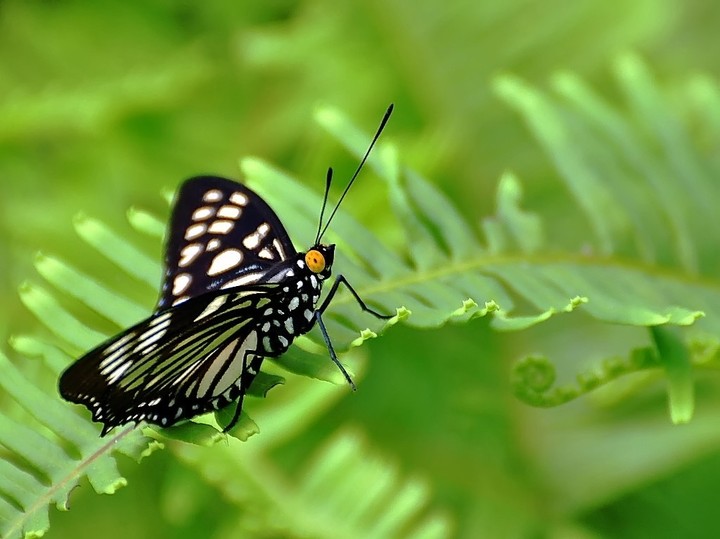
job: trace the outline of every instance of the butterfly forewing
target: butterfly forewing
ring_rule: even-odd
[[[269,268],[297,254],[284,227],[272,209],[255,193],[238,183],[214,176],[203,176],[187,180],[180,188],[173,209],[167,241],[164,281],[158,305],[159,309],[179,303],[210,291],[255,283],[261,280]]]

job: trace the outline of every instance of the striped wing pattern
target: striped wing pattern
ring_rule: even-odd
[[[278,285],[269,283],[198,296],[174,307],[159,312],[92,350],[63,373],[59,384],[63,398],[86,405],[92,412],[94,420],[104,422],[103,435],[113,427],[129,422],[145,420],[163,426],[224,406],[244,394],[260,368],[264,354],[258,354],[258,331],[255,313],[278,300]]]
[[[319,275],[310,271],[304,261],[304,253],[297,253],[277,216],[260,197],[239,183],[213,175],[188,179],[180,188],[174,204],[167,239],[164,282],[156,311],[152,316],[103,343],[80,358],[61,375],[59,386],[61,395],[67,400],[85,405],[92,412],[93,420],[104,423],[103,435],[114,427],[130,422],[146,421],[164,427],[224,406],[243,397],[258,372],[264,357],[275,357],[287,350],[296,336],[309,330],[314,322],[313,314],[324,279],[330,272],[332,249],[326,251],[328,270]]]

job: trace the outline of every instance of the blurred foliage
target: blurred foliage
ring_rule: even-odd
[[[652,275],[677,276],[712,307],[717,281],[715,230],[700,219],[713,215],[715,198],[705,197],[706,213],[653,222],[654,207],[669,213],[668,200],[619,181],[654,159],[664,182],[682,178],[699,162],[704,176],[717,177],[720,108],[716,83],[695,70],[717,75],[716,32],[720,8],[709,2],[670,0],[549,2],[378,1],[334,3],[321,0],[254,2],[4,0],[0,5],[0,317],[0,335],[41,330],[17,298],[17,286],[33,274],[36,250],[59,254],[145,307],[155,301],[151,287],[130,287],[101,257],[85,255],[72,228],[78,210],[123,230],[125,209],[136,205],[164,217],[168,208],[158,193],[199,172],[238,176],[238,158],[258,154],[319,190],[326,166],[332,164],[341,178],[356,161],[311,121],[318,104],[332,104],[363,126],[371,125],[391,100],[398,107],[386,136],[399,151],[403,162],[431,179],[471,223],[495,212],[498,178],[509,168],[524,182],[524,207],[542,216],[549,252],[619,253],[623,261],[644,262]],[[552,409],[533,409],[513,398],[510,361],[539,352],[553,360],[560,384],[611,356],[623,357],[650,344],[647,330],[599,322],[579,309],[578,315],[553,317],[520,333],[497,333],[486,318],[427,332],[401,325],[365,345],[367,371],[356,395],[337,388],[296,432],[272,404],[290,413],[305,394],[328,389],[321,382],[294,378],[251,411],[262,432],[246,443],[206,448],[170,443],[173,451],[158,452],[140,464],[117,459],[129,485],[110,497],[94,496],[86,485],[72,492],[70,513],[51,512],[51,536],[159,537],[242,536],[240,523],[259,523],[251,537],[286,537],[307,530],[271,528],[258,508],[277,507],[285,490],[295,516],[309,509],[296,503],[324,490],[301,489],[334,440],[340,448],[347,437],[383,469],[397,468],[397,486],[418,476],[428,485],[430,510],[459,537],[709,537],[720,532],[712,506],[714,479],[720,474],[717,388],[712,358],[696,377],[697,410],[692,422],[679,428],[668,421],[662,377],[638,371],[580,399]],[[368,173],[344,206],[398,252],[408,250],[385,191]],[[586,218],[594,206],[580,186],[607,187],[627,193],[610,219]],[[621,53],[638,50],[657,76],[662,96],[655,101],[634,98],[654,95],[652,77]],[[610,247],[600,239],[643,224],[646,233]],[[701,345],[717,339],[717,317],[703,305],[708,316],[696,325],[705,331]],[[249,491],[234,475],[254,468],[265,490]],[[153,261],[160,258],[157,239],[137,237],[138,248]],[[586,87],[574,85],[578,74],[594,89],[590,98],[574,101]],[[673,241],[691,237],[699,258]],[[689,137],[664,138],[668,122]],[[551,145],[563,128],[569,135],[564,145]],[[333,474],[327,493],[346,484]],[[2,394],[0,403],[12,413],[14,405]],[[601,94],[599,113],[587,105]],[[27,378],[38,368],[22,364]],[[539,92],[551,80],[552,95]]]

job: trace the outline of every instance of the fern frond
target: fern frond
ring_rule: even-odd
[[[49,527],[48,513],[50,504],[67,511],[69,494],[86,476],[97,493],[112,493],[127,483],[118,470],[113,453],[118,452],[139,460],[157,448],[158,444],[131,429],[125,429],[108,438],[99,439],[99,429],[69,409],[53,390],[41,389],[36,381],[27,379],[4,355],[0,354],[0,389],[17,405],[16,414],[0,413],[0,444],[2,448],[0,483],[0,536],[9,539],[28,536],[41,536]],[[20,338],[13,341],[14,346],[28,356],[37,355],[46,358],[47,367],[54,373],[70,358],[58,361],[61,352],[33,338]]]
[[[208,459],[199,447],[185,446],[176,448],[181,458],[196,467],[234,503],[243,508],[251,504],[255,509],[254,519],[240,518],[229,526],[237,533],[239,529],[247,534],[274,532],[288,537],[345,538],[391,537],[406,538],[443,538],[452,536],[452,519],[446,514],[431,507],[429,486],[420,479],[402,479],[396,466],[369,450],[362,436],[355,429],[346,429],[334,435],[311,457],[301,477],[292,479],[282,478],[260,450],[247,450],[249,443],[241,453],[235,444],[215,447],[214,459]],[[219,469],[225,470],[222,476],[215,473]]]
[[[408,245],[389,247],[343,210],[338,213],[328,236],[340,245],[336,262],[363,298],[376,309],[398,313],[392,324],[402,319],[414,327],[429,328],[491,314],[494,328],[518,331],[543,322],[558,314],[581,310],[600,323],[652,327],[659,366],[664,366],[679,404],[673,408],[686,420],[693,401],[688,391],[688,353],[675,335],[655,326],[694,326],[710,335],[720,331],[720,293],[708,269],[718,259],[708,240],[697,240],[697,231],[709,225],[705,198],[714,193],[698,155],[682,137],[682,131],[673,120],[650,127],[662,135],[657,143],[671,156],[660,170],[634,127],[626,124],[578,90],[571,95],[598,117],[586,112],[577,116],[516,79],[505,77],[498,81],[498,92],[521,110],[556,163],[594,233],[589,250],[559,250],[547,242],[539,217],[521,208],[521,184],[508,172],[499,183],[496,215],[484,220],[481,231],[468,224],[451,202],[427,180],[402,165],[393,146],[384,143],[368,162],[385,184]],[[26,355],[42,355],[55,372],[74,355],[98,343],[111,329],[86,322],[91,311],[118,328],[146,315],[148,308],[55,257],[44,255],[35,260],[39,273],[55,290],[51,292],[43,285],[28,283],[21,290],[22,299],[54,336],[56,347],[45,341],[27,338],[16,340],[16,347]],[[264,197],[289,224],[296,240],[313,238],[320,200],[317,194],[266,163],[249,157],[240,164],[249,185]],[[161,273],[159,262],[147,256],[126,233],[119,234],[93,218],[78,217],[75,228],[82,239],[147,296],[156,287]],[[271,363],[252,394],[261,395],[281,380],[271,372],[281,366],[283,371],[333,381],[341,379],[312,334],[281,360]],[[359,311],[349,295],[338,296],[328,313],[327,328],[341,350],[369,339],[387,327]],[[325,108],[318,120],[358,156],[365,149],[367,138],[338,113]],[[618,170],[606,170],[608,147],[601,143],[611,132],[628,137],[639,150],[622,155],[623,173],[638,180],[629,187]],[[69,419],[60,417],[52,435],[103,462],[112,462],[109,446],[87,444],[67,434]],[[139,210],[131,210],[127,217],[135,229],[159,242],[163,223],[158,218]],[[190,425],[169,435],[200,444],[214,443],[218,437],[204,425]],[[672,184],[674,172],[692,176],[692,195],[682,198],[677,186],[657,188],[653,175],[659,171]],[[657,105],[657,97],[633,61],[622,68],[638,79],[631,88]],[[663,197],[662,218],[650,225],[640,217],[653,213],[640,207],[646,198]],[[23,439],[10,453],[32,463],[32,435],[21,430]],[[237,434],[243,439],[255,432],[258,426],[246,415]],[[363,445],[341,438],[328,448],[325,454]],[[399,508],[385,531],[409,522]],[[368,531],[369,521],[357,520],[358,530]],[[25,400],[5,389],[21,408]],[[52,476],[50,483],[64,485],[62,477]],[[14,500],[24,492],[13,492],[4,498]],[[2,509],[26,508],[19,502]],[[590,379],[585,387],[597,386],[598,380]],[[336,467],[332,476],[343,486]],[[420,491],[409,489],[408,501]],[[657,230],[658,221],[672,224]],[[98,431],[86,424],[88,435]],[[37,500],[38,493],[22,500]],[[80,421],[65,405],[66,413]],[[361,536],[350,528],[348,536]],[[310,494],[313,480],[304,489]],[[396,483],[391,492],[402,492]],[[677,207],[668,204],[675,196]]]
[[[54,387],[60,371],[85,350],[93,347],[106,338],[109,333],[133,323],[149,314],[148,302],[138,303],[132,296],[154,296],[161,272],[160,263],[147,256],[128,232],[118,233],[96,219],[82,215],[74,221],[78,236],[96,253],[105,258],[114,267],[113,280],[124,279],[130,289],[140,289],[140,294],[119,293],[110,289],[104,282],[53,256],[43,254],[36,256],[35,265],[45,284],[26,282],[20,288],[21,300],[51,334],[52,338],[16,337],[12,344],[23,356],[37,356],[44,359],[46,370],[40,374],[51,386],[43,391],[21,377],[20,371],[3,358],[3,390],[25,421],[38,421],[51,432],[41,434],[7,416],[0,427],[2,442],[8,450],[7,462],[29,463],[28,470],[8,464],[6,477],[16,477],[17,481],[1,485],[3,495],[0,499],[12,502],[1,507],[5,522],[4,537],[43,532],[47,526],[47,507],[52,502],[64,508],[68,492],[86,475],[98,492],[112,492],[125,482],[114,467],[113,451],[121,451],[138,458],[158,444],[132,428],[127,428],[108,439],[98,438],[98,428],[79,416],[83,411],[61,402]],[[341,383],[343,377],[325,356],[325,350],[309,339],[298,339],[298,346],[275,363],[288,372]],[[223,438],[213,427],[200,423],[190,423],[162,431],[165,436],[202,445],[212,444]],[[128,212],[129,223],[140,233],[160,241],[162,226],[160,220],[138,209]],[[260,373],[248,394],[252,396],[264,396],[268,390],[282,381],[269,364],[269,372]],[[342,333],[348,338],[343,344],[348,348],[376,335],[370,329],[359,333],[349,328],[355,323],[348,319]],[[258,431],[258,425],[245,413],[231,434],[244,440]],[[407,311],[400,309],[393,323],[407,316]],[[67,457],[61,449],[67,446],[74,457]],[[373,276],[362,275],[363,281],[370,282]],[[359,235],[368,234],[358,226]],[[378,241],[368,235],[369,241]]]
[[[480,306],[492,300],[499,306],[492,324],[498,329],[517,330],[546,320],[554,314],[572,311],[579,307],[601,322],[645,326],[662,324],[691,325],[706,312],[718,312],[720,297],[713,288],[681,272],[661,271],[643,262],[577,252],[557,253],[544,242],[539,220],[519,207],[520,185],[512,175],[504,175],[499,186],[497,215],[485,224],[488,246],[482,245],[478,232],[472,230],[442,193],[416,173],[402,169],[392,151],[381,151],[370,163],[388,183],[400,221],[405,229],[408,247],[393,251],[374,238],[355,220],[341,212],[333,224],[333,232],[344,246],[340,253],[341,266],[364,298],[388,312],[401,304],[413,312],[407,323],[417,327],[433,327],[449,322],[468,298]],[[294,182],[281,172],[256,159],[245,159],[240,165],[249,183],[284,214],[292,215],[300,234],[310,236],[320,199],[312,191]],[[340,116],[326,111],[320,117],[338,138],[352,145],[352,130]],[[337,300],[330,316],[362,323],[349,296]],[[535,312],[518,316],[514,313],[517,296],[535,307]],[[343,327],[332,327],[335,332],[343,339]],[[485,311],[476,306],[474,315],[484,315]],[[392,257],[393,263],[377,264]],[[368,281],[367,276],[377,273],[378,277]],[[720,319],[713,316],[711,324],[717,324]],[[350,148],[357,152],[360,146]]]

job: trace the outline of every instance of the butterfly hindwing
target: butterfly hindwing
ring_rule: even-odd
[[[179,188],[170,222],[166,250],[164,280],[158,306],[161,309],[210,291],[258,282],[268,269],[294,255],[296,251],[284,227],[272,209],[256,194],[245,186],[223,178],[211,176],[202,176],[189,179]]]
[[[93,419],[105,423],[105,432],[116,425],[146,419],[159,425],[168,425],[223,406],[243,395],[259,370],[264,355],[257,353],[258,330],[253,321],[259,305],[272,305],[278,285],[266,284],[246,287],[242,290],[209,293],[157,313],[92,350],[63,373],[59,384],[63,398],[86,405],[93,412]]]

